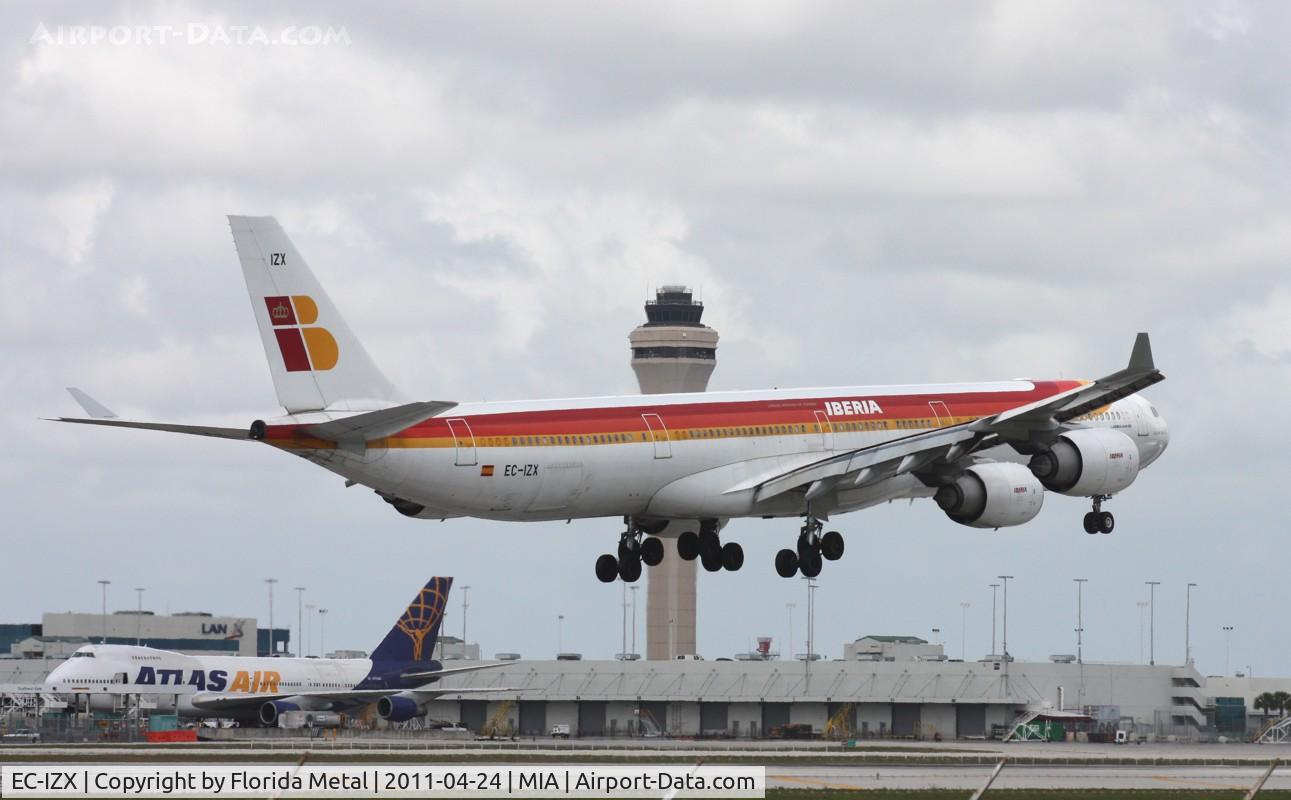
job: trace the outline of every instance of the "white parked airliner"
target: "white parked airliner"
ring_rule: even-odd
[[[718,537],[726,520],[739,517],[802,517],[795,548],[779,550],[774,563],[780,576],[818,575],[824,560],[842,556],[843,538],[823,525],[833,515],[900,498],[931,498],[957,523],[986,529],[1024,524],[1039,514],[1046,490],[1092,499],[1083,527],[1089,533],[1111,533],[1115,519],[1101,504],[1124,489],[1165,450],[1169,437],[1165,421],[1139,391],[1164,379],[1154,365],[1147,333],[1138,335],[1127,367],[1094,381],[1018,380],[982,383],[850,387],[480,403],[408,400],[381,374],[274,218],[231,216],[229,221],[280,404],[288,414],[237,429],[121,420],[78,389],[71,392],[90,417],[61,421],[157,430],[256,441],[294,453],[375,492],[405,516],[427,519],[470,517],[517,521],[604,517],[624,518],[617,553],[599,556],[595,571],[601,581],[632,580],[664,557],[660,533],[675,538],[680,557],[700,560],[708,571],[740,569],[743,549]]]
[[[507,692],[507,688],[444,688],[433,685],[447,675],[503,666],[502,662],[446,668],[432,658],[452,578],[433,577],[415,597],[368,659],[198,656],[141,646],[110,644],[84,645],[45,678],[45,692],[74,698],[76,705],[95,710],[115,710],[119,696],[151,696],[160,708],[194,718],[226,718],[272,726],[285,711],[347,711],[376,702],[378,717],[395,723],[423,715],[428,702],[445,694]]]

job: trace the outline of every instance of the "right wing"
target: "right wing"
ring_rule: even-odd
[[[425,695],[429,700],[442,695],[459,694],[513,692],[518,690],[509,687],[455,688],[440,688],[428,689],[419,687],[414,689],[383,689],[280,692],[271,694],[236,694],[209,692],[201,692],[191,695],[190,701],[195,708],[207,711],[247,711],[255,709],[263,703],[299,697],[307,697],[325,700],[337,703],[374,702],[384,697],[410,691]]]

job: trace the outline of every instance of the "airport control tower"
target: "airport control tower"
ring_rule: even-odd
[[[704,308],[686,287],[671,285],[657,289],[655,300],[645,305],[647,322],[630,333],[632,364],[642,393],[704,392],[714,368],[718,332],[700,323]],[[648,570],[646,627],[647,631],[647,659],[666,660],[676,655],[696,652],[696,603],[697,561],[686,561],[678,557],[673,539],[666,540],[664,561]]]

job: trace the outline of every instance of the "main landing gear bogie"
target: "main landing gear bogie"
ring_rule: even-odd
[[[1102,503],[1111,497],[1105,495],[1093,496],[1093,509],[1084,515],[1083,526],[1086,533],[1091,534],[1111,534],[1115,527],[1115,519],[1112,513],[1101,509]]]
[[[737,571],[743,566],[744,560],[743,548],[737,543],[731,542],[723,544],[720,539],[717,523],[710,521],[704,521],[698,532],[688,531],[681,533],[677,540],[677,555],[684,560],[692,561],[698,558],[706,571],[717,572],[722,570]]]
[[[785,578],[791,578],[800,572],[804,577],[813,578],[819,575],[823,567],[824,560],[836,561],[842,557],[845,549],[845,543],[840,533],[836,531],[823,532],[823,523],[810,517],[801,530],[795,549],[782,549],[775,556],[775,567],[777,574]]]
[[[618,577],[628,583],[635,582],[641,577],[643,566],[657,566],[664,557],[664,544],[658,537],[647,535],[641,527],[631,526],[621,535],[616,555],[612,554],[603,554],[596,560],[595,569],[597,579],[604,583],[611,583]]]

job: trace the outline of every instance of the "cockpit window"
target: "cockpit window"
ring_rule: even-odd
[[[1149,406],[1150,410],[1153,416],[1159,418],[1160,416],[1157,410],[1154,406]]]
[[[94,658],[95,656],[94,652],[83,651],[74,652],[71,656],[71,658]]]

